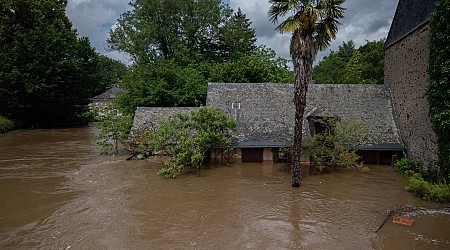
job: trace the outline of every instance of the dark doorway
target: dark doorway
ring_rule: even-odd
[[[243,148],[242,151],[242,162],[262,162],[263,160],[263,148]]]

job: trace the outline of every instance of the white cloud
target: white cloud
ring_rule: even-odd
[[[129,61],[125,55],[121,55],[121,53],[115,52],[109,52],[105,49],[107,48],[106,40],[109,36],[109,29],[114,25],[121,14],[130,9],[128,4],[129,0],[69,0],[66,10],[67,15],[71,20],[74,28],[78,30],[79,35],[89,37],[92,45],[96,48],[98,52],[109,56],[115,59],[121,60],[125,62]]]
[[[337,50],[338,46],[344,41],[353,40],[357,47],[365,43],[367,41],[378,40],[386,37],[395,12],[398,0],[348,0],[343,4],[346,7],[345,18],[341,20],[341,26],[336,39],[327,51],[319,52],[317,59],[319,60],[331,50]],[[268,1],[246,0],[230,0],[230,6],[236,10],[239,6],[249,19],[250,18],[256,31],[259,43],[263,43],[277,51],[278,56],[284,57],[289,59],[289,46],[290,34],[281,35],[274,30],[276,26],[268,21],[267,12],[270,6]]]

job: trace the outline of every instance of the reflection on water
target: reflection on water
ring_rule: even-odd
[[[433,209],[438,204],[421,201],[403,190],[405,179],[396,175],[393,168],[373,166],[368,173],[342,171],[329,174],[304,176],[301,189],[290,188],[289,168],[284,164],[237,164],[230,166],[212,166],[199,172],[193,171],[174,180],[165,180],[155,174],[162,165],[160,158],[141,161],[124,161],[122,157],[99,157],[96,145],[89,140],[95,131],[90,128],[79,129],[16,131],[0,137],[0,248],[113,249],[364,249],[450,249],[450,216],[438,214],[416,216],[413,228],[387,223],[378,233],[374,232],[384,220],[387,209],[409,204]]]

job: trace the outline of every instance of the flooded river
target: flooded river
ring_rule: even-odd
[[[92,128],[16,131],[0,136],[0,249],[242,249],[450,249],[450,216],[439,214],[415,215],[413,227],[395,225],[389,221],[375,234],[377,229],[385,219],[387,210],[398,206],[413,205],[425,208],[436,208],[439,204],[423,201],[404,191],[405,179],[397,175],[391,167],[372,166],[368,173],[342,171],[329,174],[304,176],[301,189],[290,188],[290,174],[286,164],[237,164],[230,166],[212,166],[199,172],[192,172],[181,176],[175,180],[165,180],[155,174],[162,165],[162,160],[125,161],[123,157],[104,157],[98,155],[99,149],[91,140],[95,132]]]

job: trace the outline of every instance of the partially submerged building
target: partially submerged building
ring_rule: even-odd
[[[389,86],[392,92],[393,101],[400,137],[407,150],[408,157],[425,164],[437,160],[437,138],[432,129],[432,125],[429,118],[429,106],[426,96],[426,89],[429,81],[428,68],[429,56],[430,52],[429,45],[431,33],[428,25],[430,16],[434,9],[434,0],[399,0],[395,15],[387,38],[385,44],[385,84]]]
[[[293,84],[230,83],[209,83],[206,106],[220,108],[224,113],[237,121],[237,126],[232,135],[234,152],[232,156],[234,160],[246,162],[277,161],[279,149],[290,145],[293,137],[294,123]],[[307,105],[304,117],[304,135],[309,136],[320,130],[317,118],[323,117],[350,118],[362,124],[369,133],[369,139],[353,146],[358,149],[366,164],[392,164],[392,156],[399,156],[403,150],[393,116],[393,109],[389,89],[383,85],[334,85],[310,84],[307,97]],[[141,108],[137,109],[134,123],[134,127],[154,127],[162,119],[176,112],[188,112],[198,108]],[[227,157],[219,149],[212,152],[212,160],[222,160]]]
[[[392,164],[394,158],[406,152],[408,156],[417,161],[427,163],[437,160],[437,138],[433,131],[428,114],[429,105],[425,95],[429,77],[428,70],[430,32],[428,23],[430,16],[434,9],[434,0],[399,0],[395,15],[385,45],[385,85],[331,85],[310,84],[307,96],[307,105],[303,122],[304,136],[309,136],[321,129],[315,121],[321,117],[351,118],[363,124],[370,135],[369,139],[353,147],[357,149],[366,164]],[[210,83],[208,87],[207,106],[220,108],[223,112],[237,121],[237,127],[233,134],[235,152],[233,156],[236,160],[249,161],[277,161],[279,149],[289,144],[293,137],[294,123],[293,84],[222,83]],[[136,113],[135,126],[161,119],[167,111],[160,113],[156,108],[150,113],[139,107]],[[213,158],[222,159],[224,155],[218,150],[212,154]],[[146,112],[153,115],[142,116]]]
[[[100,111],[108,108],[113,100],[117,98],[120,94],[128,92],[126,91],[128,90],[118,87],[120,86],[114,85],[113,87],[102,93],[98,95],[91,98],[90,99],[89,109],[96,109]]]
[[[295,108],[292,101],[294,92],[292,84],[219,83],[210,83],[208,87],[207,106],[218,108],[237,121],[237,126],[233,135],[237,157],[241,157],[242,161],[277,161],[278,152],[280,148],[290,146],[293,138]],[[321,129],[317,118],[331,117],[338,118],[349,118],[361,124],[369,133],[367,140],[352,146],[359,150],[362,157],[367,164],[391,164],[392,156],[401,154],[403,148],[400,142],[393,114],[393,108],[388,88],[383,85],[318,84],[312,84],[308,86],[307,99],[307,106],[305,110],[303,125],[303,136],[310,136],[317,132]]]

